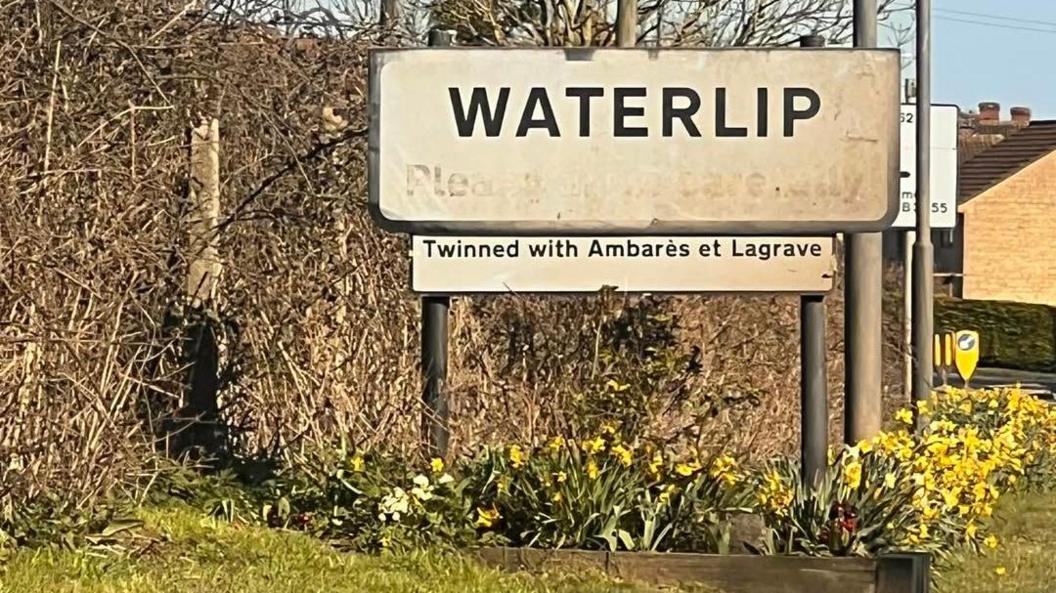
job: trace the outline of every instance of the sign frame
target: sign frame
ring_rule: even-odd
[[[380,201],[381,169],[381,117],[383,106],[378,81],[385,64],[384,55],[397,52],[447,52],[468,50],[460,47],[429,47],[425,48],[373,48],[368,51],[368,83],[369,118],[368,133],[368,210],[375,223],[387,231],[412,235],[521,236],[595,236],[600,237],[623,236],[676,236],[681,235],[734,236],[828,236],[839,233],[881,232],[890,228],[899,213],[901,199],[900,190],[900,121],[896,114],[900,112],[902,102],[897,84],[890,89],[892,111],[889,132],[891,143],[888,153],[886,212],[878,219],[867,221],[769,221],[762,220],[660,221],[654,218],[648,226],[592,221],[569,222],[556,220],[529,221],[465,220],[453,221],[389,219],[385,214]],[[654,56],[657,52],[695,52],[714,53],[741,52],[794,53],[798,59],[808,60],[814,52],[841,53],[865,53],[898,55],[899,50],[894,48],[671,48],[658,49],[637,47],[615,48],[517,48],[507,47],[485,48],[472,47],[474,51],[501,52],[564,52],[567,61],[590,61],[599,52],[636,52]]]

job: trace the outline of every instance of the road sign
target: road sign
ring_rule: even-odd
[[[953,340],[954,337],[952,333],[936,333],[934,336],[934,367],[942,369],[952,369],[954,365]]]
[[[897,50],[825,49],[632,49],[429,48],[372,50],[370,56],[370,209],[376,220],[389,230],[419,234],[562,234],[643,235],[702,234],[806,235],[881,230],[890,225],[898,211],[898,103],[899,55]]]
[[[979,359],[979,335],[977,332],[968,330],[957,331],[954,338],[955,348],[955,363],[958,371],[966,385],[974,372]]]
[[[412,289],[418,292],[437,294],[482,293],[562,293],[595,292],[607,286],[622,292],[780,292],[823,293],[832,289],[835,266],[832,238],[696,237],[462,237],[414,236],[412,247]]]
[[[931,161],[930,170],[931,224],[932,228],[953,228],[956,222],[957,162],[958,123],[959,109],[953,105],[931,105]],[[914,228],[916,223],[915,205],[916,199],[916,105],[904,103],[901,107],[900,155],[901,165],[901,195],[899,213],[891,228]]]
[[[954,354],[954,334],[947,332],[934,334],[934,339],[933,354],[935,370],[939,372],[942,378],[943,384],[946,384],[948,373],[955,367]]]

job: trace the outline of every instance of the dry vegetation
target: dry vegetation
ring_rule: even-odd
[[[201,9],[195,1],[26,0],[0,3],[0,325],[0,507],[57,488],[82,499],[135,484],[149,472],[153,450],[181,451],[196,443],[222,444],[236,454],[277,453],[295,456],[345,436],[356,446],[416,451],[419,425],[418,303],[407,287],[406,241],[376,230],[365,213],[365,49],[376,32],[370,27],[323,41],[285,38],[275,28]],[[732,442],[759,455],[796,448],[798,390],[797,299],[778,297],[663,298],[640,304],[619,298],[567,299],[518,298],[458,299],[453,309],[451,389],[454,446],[461,451],[483,441],[533,438],[578,427],[577,406],[598,387],[600,343],[616,343],[605,332],[656,309],[669,313],[669,349],[687,354],[694,370],[673,368],[648,423],[672,434],[731,435]],[[222,269],[214,299],[197,308],[185,299],[189,235],[189,128],[206,118],[220,120],[220,216],[215,233]],[[833,396],[833,434],[840,434],[842,301],[837,290],[830,300],[830,380]],[[631,367],[616,360],[608,372]],[[204,414],[205,425],[186,422]]]

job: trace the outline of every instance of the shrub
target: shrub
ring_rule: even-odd
[[[1056,369],[1056,332],[1053,309],[1043,305],[994,301],[981,301],[941,298],[936,300],[935,313],[936,328],[949,331],[969,329],[980,332],[981,364],[1001,367],[1041,371],[1051,371]]]

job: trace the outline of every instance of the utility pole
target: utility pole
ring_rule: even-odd
[[[801,477],[804,484],[813,486],[824,473],[827,466],[828,434],[828,403],[826,365],[826,308],[824,295],[800,295],[801,413]],[[826,41],[822,36],[812,35],[800,37],[800,46],[806,48],[824,47]]]
[[[882,398],[882,233],[856,233],[845,235],[845,413],[844,439],[846,443],[853,444],[877,434],[881,426]],[[877,0],[854,0],[854,46],[858,48],[871,48],[877,46]]]
[[[446,389],[446,382],[448,363],[448,325],[450,300],[448,296],[430,296],[422,296],[421,337],[421,370],[423,377],[423,409],[422,424],[424,441],[431,454],[443,458],[447,456],[450,430],[449,425],[449,404]],[[453,38],[449,32],[434,29],[429,32],[428,43],[430,47],[450,46]]]
[[[913,252],[913,353],[915,357],[915,371],[912,394],[914,403],[927,399],[930,395],[933,379],[933,315],[934,261],[930,222],[931,74],[931,0],[916,0],[916,75],[917,93],[916,106],[916,234]],[[915,408],[915,425],[918,431],[922,428],[923,420]]]

